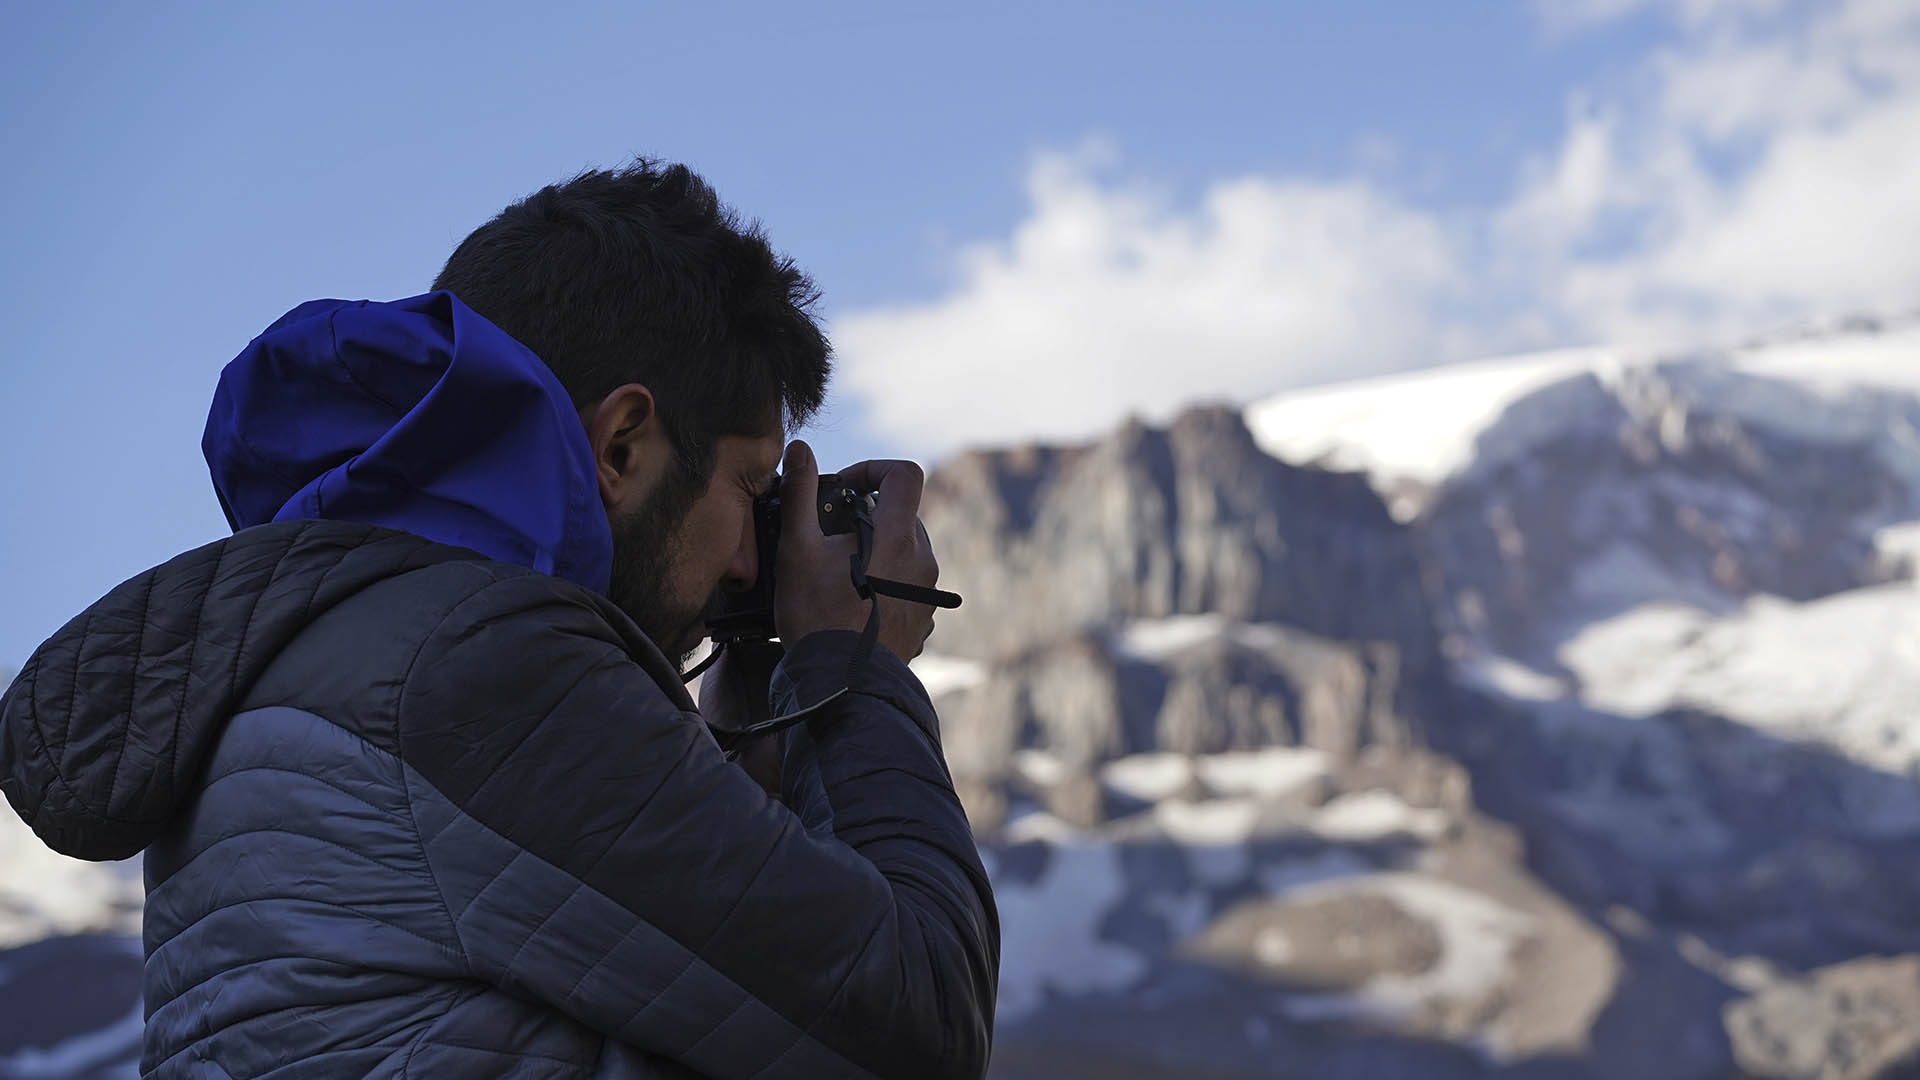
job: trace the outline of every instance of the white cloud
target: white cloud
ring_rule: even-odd
[[[1577,307],[1588,297],[1629,297],[1629,309],[1615,321],[1631,321],[1637,313],[1657,320],[1668,314],[1654,293],[1667,288],[1696,299],[1685,311],[1708,311],[1707,326],[1736,330],[1766,319],[1801,316],[1844,307],[1884,308],[1910,305],[1920,298],[1920,146],[1920,100],[1870,110],[1838,129],[1802,129],[1774,138],[1759,169],[1726,192],[1725,202],[1679,219],[1671,240],[1617,263],[1573,267],[1568,277],[1567,304]],[[1608,316],[1608,307],[1598,307],[1595,320]]]
[[[1564,144],[1557,155],[1528,162],[1525,168],[1526,179],[1516,198],[1494,217],[1492,224],[1495,256],[1502,258],[1551,255],[1563,252],[1585,235],[1602,213],[1625,204],[1631,195],[1615,155],[1617,117],[1593,114],[1577,105],[1572,109]]]
[[[1084,154],[1040,156],[1028,177],[1032,211],[1005,243],[976,246],[960,255],[958,288],[936,303],[853,314],[834,327],[844,387],[874,403],[879,433],[926,450],[1036,436],[1075,437],[1098,431],[1131,412],[1162,420],[1183,404],[1371,373],[1446,349],[1433,308],[1455,279],[1457,259],[1440,225],[1361,182],[1331,184],[1251,177],[1217,182],[1190,212],[1138,187],[1102,183]]]
[[[1547,28],[1556,32],[1571,32],[1641,12],[1652,11],[1674,17],[1684,25],[1694,27],[1731,18],[1772,14],[1785,7],[1785,0],[1535,0],[1534,7],[1537,16]]]
[[[1474,349],[1606,340],[1718,340],[1834,312],[1910,310],[1920,299],[1920,6],[1908,0],[1851,0],[1808,6],[1765,0],[1572,0],[1539,8],[1548,32],[1564,32],[1640,11],[1671,20],[1673,36],[1610,89],[1572,92],[1560,145],[1515,165],[1515,188],[1501,204],[1446,218],[1401,200],[1362,173],[1343,181],[1254,176],[1220,180],[1190,207],[1102,172],[1098,152],[1040,155],[1029,174],[1030,212],[1005,240],[964,249],[955,260],[955,287],[935,302],[852,313],[835,328],[844,387],[867,402],[878,434],[915,453],[936,454],[966,445],[1089,435],[1131,413],[1157,420],[1198,399],[1246,399],[1270,391],[1455,359]],[[1388,161],[1390,145],[1368,139],[1367,161]]]
[[[1901,0],[1852,0],[1792,10],[1778,4],[1704,3],[1666,7],[1689,31],[1645,62],[1633,93],[1582,116],[1577,106],[1561,147],[1548,161],[1533,163],[1512,203],[1496,220],[1496,249],[1540,288],[1540,301],[1572,336],[1714,338],[1835,310],[1909,308],[1920,296],[1920,150],[1920,7]],[[1594,245],[1610,242],[1611,255],[1590,255]]]

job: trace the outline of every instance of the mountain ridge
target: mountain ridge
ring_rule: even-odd
[[[1835,988],[1886,982],[1872,956],[1920,954],[1920,810],[1899,698],[1920,680],[1920,646],[1889,630],[1848,638],[1869,610],[1884,628],[1920,623],[1911,552],[1920,514],[1920,398],[1904,387],[1920,366],[1919,325],[1681,355],[1597,350],[1418,374],[1232,409],[1198,408],[1163,429],[1176,469],[1133,468],[1127,448],[1157,446],[1153,429],[1135,423],[1093,443],[964,456],[929,477],[927,519],[948,580],[988,598],[957,626],[944,615],[929,657],[957,782],[990,852],[1023,853],[995,867],[1008,892],[1007,947],[1040,953],[1077,940],[1078,975],[1011,966],[1004,1044],[1055,1058],[1116,1053],[1095,1032],[1146,1055],[1257,1076],[1267,1059],[1315,1076],[1782,1076],[1818,1037],[1779,1040],[1783,1001],[1815,1001],[1848,1033]],[[1316,582],[1229,606],[1183,589],[1188,567],[1248,558],[1259,562],[1214,580]],[[1204,1028],[1233,1016],[1238,1057],[1180,1036],[1154,1015]],[[1861,654],[1832,687],[1804,655],[1814,641]],[[1035,584],[1051,574],[1104,597],[1079,603]],[[1367,459],[1367,435],[1400,429],[1394,453]],[[1017,490],[1002,496],[991,482],[1003,463],[1019,462]],[[1362,950],[1344,958],[1315,951],[1328,936]],[[1226,537],[1187,548],[1170,539],[1191,530]]]

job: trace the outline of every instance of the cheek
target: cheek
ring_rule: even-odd
[[[732,563],[743,537],[750,512],[743,514],[737,507],[721,502],[716,504],[698,505],[689,513],[675,553],[676,575],[686,593],[685,599],[702,601],[718,585]]]

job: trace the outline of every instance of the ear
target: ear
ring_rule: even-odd
[[[593,455],[598,490],[610,516],[636,508],[665,472],[672,446],[661,421],[653,394],[641,384],[627,384],[613,390],[597,404],[581,411],[581,416]]]

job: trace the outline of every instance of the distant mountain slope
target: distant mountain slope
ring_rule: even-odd
[[[1123,1059],[1206,1075],[1636,1077],[1787,1076],[1823,1035],[1779,1036],[1794,1005],[1869,1058],[1874,1030],[1832,1003],[1833,988],[1891,978],[1867,957],[1920,953],[1920,587],[1920,323],[1860,324],[1720,352],[1590,349],[1488,362],[1287,395],[1245,411],[1195,410],[1163,431],[1132,425],[1094,444],[966,455],[929,479],[927,517],[947,579],[969,596],[917,664],[940,699],[954,771],[994,860],[1009,948],[1002,1036],[1009,1078],[1028,1060],[1087,1076]]]
[[[1564,424],[1589,425],[1597,418],[1573,402],[1514,413],[1513,406],[1549,387],[1590,377],[1605,386],[1617,386],[1627,373],[1660,367],[1694,372],[1697,376],[1747,375],[1812,395],[1818,403],[1804,414],[1793,407],[1794,399],[1776,394],[1715,397],[1713,410],[1806,433],[1851,441],[1876,424],[1875,408],[1861,408],[1858,395],[1890,395],[1896,403],[1920,395],[1920,316],[1885,324],[1875,320],[1850,320],[1833,330],[1810,329],[1726,350],[1670,351],[1654,346],[1595,346],[1471,362],[1281,394],[1247,407],[1247,423],[1260,447],[1280,460],[1364,474],[1391,501],[1397,519],[1410,520],[1442,484],[1471,470],[1490,470],[1565,431]]]
[[[1914,735],[1898,722],[1914,698],[1911,591],[1889,584],[1913,580],[1920,543],[1920,321],[1673,358],[1654,351],[1588,350],[1480,364],[1275,399],[1248,409],[1251,426],[1262,445],[1289,458],[1354,464],[1399,508],[1427,568],[1433,606],[1448,653],[1524,699],[1564,698],[1644,713],[1655,704],[1697,706],[1828,745],[1870,764],[1905,771]]]

